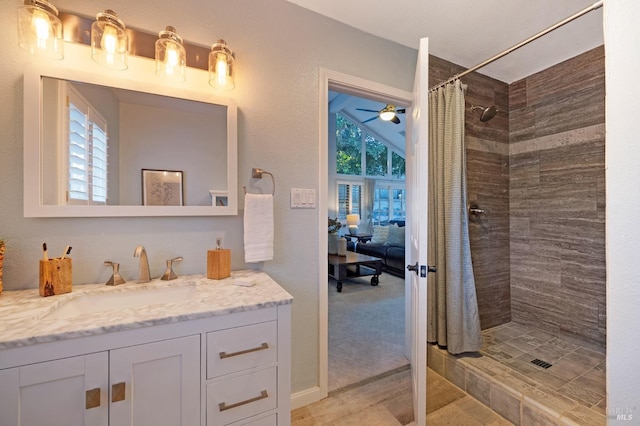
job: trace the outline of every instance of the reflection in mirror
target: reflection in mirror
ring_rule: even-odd
[[[226,188],[227,159],[226,106],[193,101],[47,77],[43,77],[43,194],[43,205],[143,205],[142,169],[182,171],[184,206],[212,206],[210,190]]]
[[[167,86],[148,81],[135,73],[122,78],[96,70],[89,73],[61,67],[28,67],[25,73],[24,170],[24,217],[183,216],[237,215],[237,108],[233,101],[204,92],[197,82],[179,86]],[[143,170],[152,170],[181,172],[180,202],[144,203]],[[160,185],[155,191],[175,190],[174,183],[158,181]]]

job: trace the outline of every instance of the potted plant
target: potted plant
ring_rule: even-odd
[[[334,219],[328,216],[328,254],[338,254],[338,249],[339,239],[338,232],[344,225],[336,218]]]

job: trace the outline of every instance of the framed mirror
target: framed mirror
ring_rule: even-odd
[[[33,65],[26,70],[24,85],[24,217],[186,216],[237,215],[237,108],[231,99],[214,96],[205,78],[201,89],[196,82],[185,88],[160,84],[155,75],[137,78],[135,70],[124,78],[102,70],[85,73],[61,66],[53,68]],[[213,194],[225,194],[225,203],[217,202]],[[149,175],[148,170],[160,171]],[[180,179],[173,178],[179,172]]]

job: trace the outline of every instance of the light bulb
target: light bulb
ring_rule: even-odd
[[[166,65],[165,69],[167,74],[173,74],[176,67],[179,65],[180,57],[178,50],[175,44],[176,43],[168,42],[166,46]]]
[[[104,29],[104,33],[102,37],[101,43],[101,47],[107,55],[107,62],[113,63],[113,56],[116,51],[118,42],[117,35],[117,30],[113,27],[107,24]]]
[[[216,65],[217,83],[219,87],[226,87],[227,81],[227,75],[228,71],[227,64],[227,58],[225,54],[219,53],[216,60]]]
[[[32,26],[35,32],[37,39],[38,48],[46,48],[47,41],[52,34],[52,31],[49,19],[46,12],[39,10],[35,10],[33,14],[32,21]]]

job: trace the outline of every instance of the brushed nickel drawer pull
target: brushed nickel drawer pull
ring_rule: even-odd
[[[119,382],[121,383],[113,384],[112,387],[112,402],[117,402],[125,400],[125,391],[126,387],[125,382]]]
[[[269,347],[268,343],[264,342],[259,346],[254,348],[253,348],[240,351],[227,354],[226,352],[221,352],[219,353],[220,359],[228,358],[253,352],[268,349]]]
[[[100,405],[100,388],[94,388],[96,389],[87,390],[86,393],[85,409],[89,409],[99,407]]]
[[[268,394],[267,390],[262,390],[260,396],[259,396],[243,401],[229,405],[228,406],[225,402],[219,403],[219,408],[221,412],[227,410],[234,408],[254,402],[263,399],[268,398]]]

